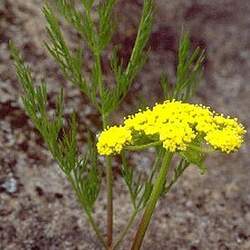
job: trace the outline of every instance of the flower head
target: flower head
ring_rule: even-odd
[[[123,127],[120,127],[114,126],[107,129],[102,132],[98,139],[97,148],[98,152],[102,155],[119,154],[124,146],[129,143],[130,143],[132,139],[131,132],[127,129]]]
[[[223,152],[229,153],[238,149],[241,145],[243,141],[243,136],[246,132],[243,126],[235,119],[217,114],[209,108],[204,106],[195,104],[183,103],[180,101],[170,101],[168,100],[161,104],[157,104],[151,109],[148,108],[144,111],[139,110],[139,112],[126,118],[123,125],[119,127],[115,126],[108,129],[102,132],[97,143],[98,151],[101,154],[107,155],[120,153],[123,148],[128,145],[134,145],[135,141],[134,138],[142,137],[154,138],[154,140],[162,142],[163,147],[171,152],[180,151],[185,151],[190,144],[194,141],[197,136],[203,139],[206,143],[211,145],[215,149],[221,150]]]

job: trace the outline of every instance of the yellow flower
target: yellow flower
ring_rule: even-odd
[[[244,128],[241,124],[237,122],[237,119],[233,119],[229,117],[226,118],[222,115],[217,115],[213,117],[214,123],[214,129],[208,132],[206,136],[205,135],[205,140],[215,148],[227,153],[229,153],[236,150],[240,147],[243,142],[243,137],[242,137],[245,133],[246,132]]]
[[[217,129],[211,131],[206,135],[205,140],[215,148],[220,150],[223,152],[229,153],[238,149],[242,143],[243,141],[242,137],[240,135],[230,128],[226,128],[221,130]]]
[[[151,109],[148,108],[144,111],[139,110],[139,112],[130,116],[124,120],[124,125],[119,127],[115,126],[108,129],[102,132],[97,145],[99,153],[105,155],[120,153],[123,148],[128,145],[138,146],[132,144],[135,142],[134,137],[138,138],[139,137],[143,138],[146,137],[162,142],[163,147],[172,152],[179,151],[185,151],[191,142],[198,136],[206,142],[216,149],[229,153],[238,149],[241,145],[243,141],[243,136],[246,132],[243,126],[235,119],[228,117],[226,118],[222,115],[217,114],[209,108],[204,106],[195,104],[183,103],[180,101],[170,101],[168,100],[161,104],[157,104]]]
[[[159,131],[160,139],[163,143],[163,147],[167,149],[167,150],[171,152],[175,152],[176,150],[180,150],[182,151],[186,150],[187,146],[188,142],[189,143],[196,137],[195,133],[190,127],[187,123],[176,122],[174,123],[169,123],[162,127]]]
[[[119,154],[124,146],[128,143],[130,143],[132,139],[131,132],[127,129],[123,127],[121,127],[113,126],[103,131],[100,135],[98,139],[97,148],[99,154],[104,155]]]

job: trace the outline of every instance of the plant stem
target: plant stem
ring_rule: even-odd
[[[111,158],[109,157],[107,157],[106,173],[107,193],[107,249],[112,249],[113,237],[113,174]],[[106,116],[102,113],[103,127],[105,129],[108,124],[108,117]]]
[[[113,235],[113,175],[111,158],[107,156],[106,171],[107,195],[107,249],[112,249]],[[99,93],[101,101],[103,104],[104,92],[104,88],[102,74],[101,59],[101,55],[99,49],[99,48],[95,51],[95,58],[97,70],[98,79],[96,80],[98,81]],[[103,129],[105,129],[109,123],[109,115],[106,114],[103,105],[101,111],[102,117]]]
[[[154,147],[162,144],[162,142],[160,141],[155,141],[157,142],[152,142],[147,144],[136,146],[125,146],[125,148],[123,149],[130,151],[141,151],[151,147]]]
[[[165,152],[164,148],[161,148],[157,155],[156,154],[156,158],[154,164],[152,168],[152,170],[151,174],[149,178],[149,181],[152,183],[154,177],[156,172],[159,170],[160,166],[161,160],[164,154],[164,150]]]
[[[103,87],[104,89],[102,75],[101,62],[101,58],[100,54],[97,53],[95,56],[96,64],[97,69],[96,69],[98,73],[97,72],[98,76],[98,79],[97,79],[99,87],[99,93],[102,101],[103,95]]]
[[[133,223],[138,212],[139,211],[135,209],[132,214],[126,226],[123,231],[122,231],[118,237],[118,238],[114,244],[113,249],[114,250],[118,247],[126,235],[128,231],[131,227]]]
[[[109,157],[107,157],[106,166],[106,173],[107,193],[107,249],[112,249],[113,237],[113,174],[111,158]],[[105,128],[108,124],[108,116],[105,116],[102,112],[103,128]]]
[[[113,237],[113,174],[111,158],[109,157],[107,157],[106,166],[106,173],[107,193],[107,249],[112,249]],[[102,112],[103,128],[107,128],[106,127],[108,123],[108,116],[105,116]]]
[[[160,171],[156,180],[151,194],[146,207],[142,218],[140,223],[136,234],[134,240],[131,250],[139,250],[142,244],[145,234],[150,222],[153,213],[158,200],[159,200],[161,193],[163,189],[166,178],[166,176],[168,172],[171,160],[173,156],[173,153],[167,152],[166,152],[164,156]]]
[[[189,144],[189,147],[194,150],[197,151],[201,152],[202,153],[211,153],[215,152],[215,150],[211,148],[206,147],[205,149],[205,147],[203,148],[193,144]]]
[[[113,176],[111,159],[109,156],[107,159],[106,173],[107,191],[107,243],[108,247],[110,247],[112,246],[113,236]]]

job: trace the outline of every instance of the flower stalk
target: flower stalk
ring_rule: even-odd
[[[107,192],[107,246],[110,247],[112,246],[113,240],[113,175],[111,158],[109,157],[107,158],[106,173]]]
[[[131,250],[138,250],[140,249],[146,232],[150,222],[157,203],[163,190],[166,179],[167,174],[170,166],[171,160],[173,156],[173,153],[169,152],[166,151],[162,163],[158,176],[155,181],[153,189],[147,204],[142,218],[138,228],[132,245]]]

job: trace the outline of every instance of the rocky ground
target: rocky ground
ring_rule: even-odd
[[[49,103],[52,108],[56,93],[61,86],[66,87],[66,116],[74,109],[79,109],[80,128],[83,130],[87,126],[97,130],[100,124],[97,114],[88,104],[87,100],[74,88],[64,81],[58,68],[50,58],[43,47],[42,41],[46,39],[44,20],[41,13],[42,0],[0,0],[0,217],[0,250],[13,250],[100,249],[95,237],[89,230],[86,220],[74,196],[73,192],[47,151],[40,137],[23,111],[20,100],[20,90],[7,47],[10,39],[14,40],[18,47],[22,49],[26,60],[31,65],[36,80],[46,79],[49,85],[50,97]],[[144,96],[150,104],[160,98],[159,76],[162,71],[168,72],[173,82],[179,34],[182,28],[189,31],[193,45],[206,48],[207,58],[205,66],[205,78],[194,101],[213,106],[218,111],[238,117],[247,127],[250,123],[249,107],[250,85],[250,4],[248,0],[212,0],[208,1],[182,0],[169,1],[165,0],[157,0],[155,23],[150,41],[151,51],[148,62],[134,84],[133,88],[119,112],[113,119],[117,122],[125,114],[132,111],[137,99]],[[195,168],[190,168],[169,195],[160,202],[144,244],[143,249],[196,250],[216,249],[223,250],[250,250],[250,184],[249,138],[247,135],[245,144],[239,152],[229,156],[217,155],[211,156],[207,161],[208,173],[202,177]],[[138,0],[132,1],[119,1],[117,9],[120,23],[114,42],[123,44],[122,57],[127,58],[136,33],[136,25],[142,2]],[[130,209],[128,197],[117,174],[115,197],[115,224],[117,232],[125,223]],[[96,214],[98,222],[103,225],[103,216],[106,201],[100,198]],[[137,163],[147,165],[147,158],[137,157]],[[129,249],[129,238],[122,249]]]

